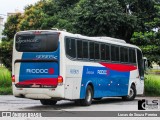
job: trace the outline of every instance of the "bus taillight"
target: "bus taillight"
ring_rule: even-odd
[[[58,76],[58,84],[64,83],[63,82],[63,77],[62,76]]]
[[[12,75],[12,82],[15,82],[15,75]]]

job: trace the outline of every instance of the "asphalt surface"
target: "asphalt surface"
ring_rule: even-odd
[[[83,107],[85,106],[77,106],[73,101],[61,100],[63,101],[58,101],[56,105],[52,106],[48,105],[47,106],[41,105],[40,101],[38,100],[34,100],[23,98],[17,98],[12,95],[0,95],[0,111],[137,111],[138,109],[138,100],[146,99],[147,100],[159,100],[159,105],[160,103],[160,97],[135,97],[137,98],[133,101],[124,101],[120,98],[103,98],[102,100],[96,101],[94,100],[91,106]],[[157,108],[156,111],[160,111],[160,106],[158,110]]]

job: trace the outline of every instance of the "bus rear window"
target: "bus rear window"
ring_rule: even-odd
[[[40,34],[34,34],[20,33],[22,34],[17,34],[15,42],[16,47],[15,45],[17,51],[22,52],[48,52],[55,51],[58,47],[58,39],[59,35],[58,33]]]

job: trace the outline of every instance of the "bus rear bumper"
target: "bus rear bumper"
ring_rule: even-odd
[[[36,100],[45,99],[64,99],[64,92],[62,91],[64,91],[63,87],[64,89],[63,85],[61,86],[57,86],[57,88],[16,88],[14,84],[13,86],[13,94],[15,97],[19,97],[33,99],[38,99]]]

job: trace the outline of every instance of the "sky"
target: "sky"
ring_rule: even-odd
[[[6,18],[6,16],[5,15],[7,15],[8,12],[14,12],[16,8],[17,10],[18,8],[18,10],[23,12],[24,7],[27,5],[36,3],[37,1],[41,1],[39,0],[0,0],[0,11],[0,16],[4,18]],[[4,14],[4,15],[1,15],[2,14]]]

